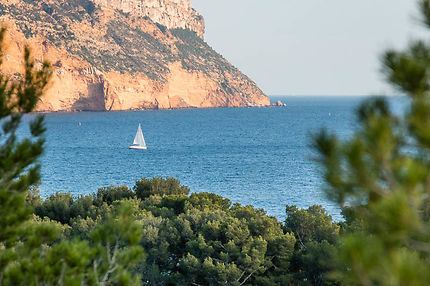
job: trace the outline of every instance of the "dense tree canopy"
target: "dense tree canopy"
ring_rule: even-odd
[[[286,209],[287,218],[284,227],[285,231],[295,234],[296,241],[294,253],[289,270],[293,277],[294,284],[301,285],[335,285],[336,281],[329,276],[335,267],[333,260],[336,252],[336,247],[339,237],[339,225],[333,221],[331,216],[320,206],[312,206],[305,210],[301,210],[294,206],[287,206]]]
[[[248,206],[233,204],[228,200],[214,194],[207,193],[193,194],[187,197],[188,188],[179,185],[179,181],[171,179],[154,178],[150,180],[144,179],[137,182],[133,192],[126,187],[113,187],[103,188],[93,195],[74,198],[69,194],[56,193],[45,200],[35,200],[34,210],[37,216],[59,222],[69,231],[64,235],[70,239],[77,237],[84,239],[91,238],[92,229],[104,221],[122,200],[131,205],[133,220],[141,223],[141,228],[144,234],[140,242],[147,255],[138,268],[148,285],[164,285],[168,284],[185,285],[243,285],[247,284],[274,285],[289,282],[288,268],[289,262],[294,250],[295,238],[292,233],[285,232],[277,219],[266,215],[264,211]],[[154,190],[150,196],[143,195],[140,190],[143,181],[147,190]]]

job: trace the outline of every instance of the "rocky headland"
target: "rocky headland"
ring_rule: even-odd
[[[36,63],[47,59],[53,64],[54,75],[47,93],[41,98],[37,110],[42,111],[94,111],[226,107],[265,106],[270,104],[269,100],[252,80],[243,74],[209,46],[203,39],[205,26],[203,17],[191,7],[189,0],[43,0],[39,1],[27,0],[0,0],[0,21],[8,27],[7,49],[0,72],[12,74],[19,79],[21,70],[23,48],[27,44],[31,46]]]

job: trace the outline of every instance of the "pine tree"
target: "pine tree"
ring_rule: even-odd
[[[17,255],[15,245],[24,237],[33,244],[41,244],[45,238],[50,238],[53,234],[51,228],[45,228],[29,229],[28,222],[32,216],[32,210],[26,204],[26,196],[30,187],[38,182],[40,178],[39,170],[40,166],[37,160],[43,151],[45,129],[43,122],[43,116],[36,116],[29,124],[31,137],[22,139],[17,136],[17,131],[21,124],[24,115],[33,111],[51,76],[51,70],[48,63],[43,63],[41,67],[36,68],[35,63],[30,56],[30,50],[26,46],[24,54],[24,71],[21,78],[17,80],[13,80],[8,76],[0,74],[0,120],[2,127],[0,134],[0,232],[0,285],[4,272],[12,261],[14,261]],[[6,31],[3,27],[0,31],[0,56],[4,54],[4,39]],[[37,232],[40,236],[28,236],[30,231]],[[0,65],[3,59],[1,56]]]
[[[366,101],[358,110],[358,118],[359,128],[351,138],[343,141],[325,131],[315,136],[315,146],[319,152],[319,160],[323,167],[325,180],[327,184],[326,194],[343,208],[348,226],[345,234],[342,238],[341,247],[338,257],[340,265],[337,275],[347,284],[372,285],[429,285],[430,281],[430,176],[430,45],[423,41],[415,41],[404,51],[387,51],[383,58],[383,70],[388,81],[407,96],[409,106],[405,113],[399,115],[393,114],[386,100],[382,98],[377,98]],[[422,0],[418,2],[423,16],[423,23],[430,29],[430,0]]]

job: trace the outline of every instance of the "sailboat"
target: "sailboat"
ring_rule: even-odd
[[[146,150],[147,148],[147,146],[142,133],[141,124],[139,123],[138,129],[137,131],[132,145],[129,146],[130,149]]]

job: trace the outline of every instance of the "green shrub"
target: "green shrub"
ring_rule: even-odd
[[[126,186],[117,186],[119,187],[111,186],[107,186],[109,187],[104,187],[99,189],[96,194],[94,200],[94,205],[99,206],[104,202],[110,205],[114,202],[135,197],[135,195],[131,189],[130,189]]]
[[[151,196],[155,196],[178,195],[188,195],[190,190],[185,186],[181,186],[179,180],[172,178],[167,177],[166,179],[160,177],[156,178],[148,179],[144,178],[136,182],[135,186],[133,187],[134,193],[135,191],[137,197],[141,199],[145,199]]]

